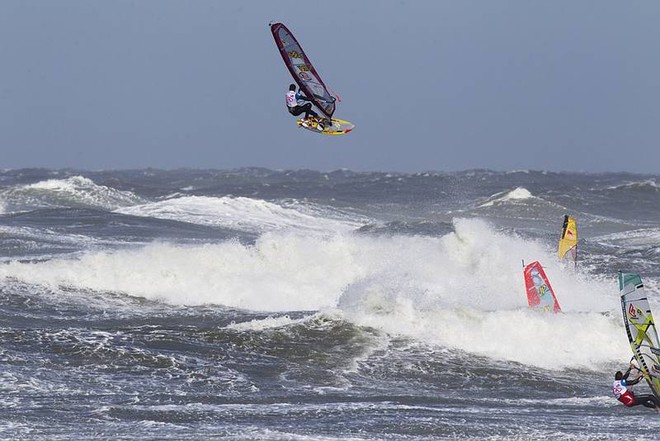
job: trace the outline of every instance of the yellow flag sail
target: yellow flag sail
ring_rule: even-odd
[[[576,266],[577,262],[577,245],[578,237],[576,220],[572,217],[565,215],[561,234],[558,247],[558,251],[559,261]]]

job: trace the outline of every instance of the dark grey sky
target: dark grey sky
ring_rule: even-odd
[[[551,170],[660,172],[660,1],[605,1],[342,0],[304,2],[283,0],[142,0],[138,1],[4,0],[0,2],[0,167],[70,167],[96,169],[154,167],[234,168],[249,167],[413,171],[485,168],[498,170],[531,169]],[[267,22],[282,21],[291,29],[324,79],[342,98],[335,116],[355,122],[356,130],[343,137],[320,136],[297,128],[284,106],[284,95],[291,80],[272,39]]]

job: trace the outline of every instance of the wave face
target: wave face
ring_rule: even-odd
[[[97,185],[90,179],[80,176],[72,176],[64,179],[50,179],[23,185],[16,185],[0,191],[0,199],[3,203],[3,211],[27,211],[44,208],[94,208],[102,210],[110,210],[121,207],[134,205],[143,201],[143,199],[129,191],[122,191],[102,185]]]
[[[501,173],[481,170],[452,173],[401,174],[244,169],[231,171],[147,170],[104,172],[28,170],[0,172],[0,247],[0,318],[3,407],[8,409],[0,423],[1,438],[67,438],[74,434],[83,438],[110,432],[139,439],[224,436],[242,439],[482,439],[486,431],[492,439],[618,439],[620,412],[647,422],[625,432],[640,439],[648,439],[648,411],[625,409],[609,396],[612,371],[626,367],[631,354],[621,319],[616,270],[640,272],[653,309],[660,315],[660,193],[654,190],[657,177],[622,174],[588,175],[528,171]],[[562,306],[563,314],[537,314],[527,307],[521,264],[535,260],[541,261]],[[568,271],[557,262],[556,248],[564,213],[577,218],[580,239],[578,272]],[[588,425],[565,425],[565,416],[588,420]]]

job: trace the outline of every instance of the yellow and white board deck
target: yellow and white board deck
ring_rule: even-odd
[[[301,118],[297,120],[298,126],[314,132],[326,135],[343,135],[349,133],[355,126],[351,123],[344,120],[333,118],[331,120],[332,124],[331,126],[322,128],[318,123],[323,120],[311,117],[309,119]]]

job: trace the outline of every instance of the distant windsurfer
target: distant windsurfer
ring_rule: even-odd
[[[618,370],[615,374],[615,380],[613,383],[613,392],[616,398],[626,406],[631,407],[639,405],[654,409],[660,413],[660,404],[655,396],[651,394],[633,394],[632,386],[640,382],[643,377],[641,371],[635,379],[628,381],[628,376],[630,375],[631,369],[638,369],[631,361],[630,367],[623,373]]]
[[[290,84],[289,90],[286,94],[286,103],[288,110],[292,115],[297,116],[304,112],[305,113],[305,117],[307,120],[310,116],[315,117],[319,115],[312,110],[312,105],[309,98],[301,94],[300,91],[296,92],[296,84]]]

